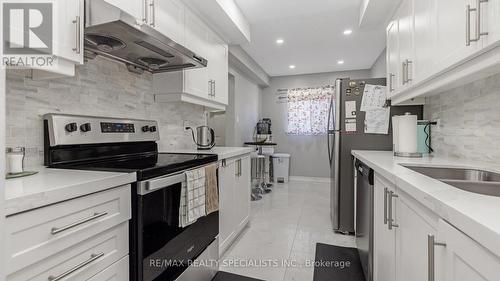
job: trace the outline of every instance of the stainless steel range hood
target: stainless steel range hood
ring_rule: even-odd
[[[87,58],[92,58],[98,55],[125,63],[130,71],[141,73],[144,71],[148,71],[152,73],[158,73],[178,70],[188,68],[198,68],[207,66],[207,60],[179,44],[157,31],[147,24],[142,22],[118,8],[102,0],[85,0],[85,53]]]

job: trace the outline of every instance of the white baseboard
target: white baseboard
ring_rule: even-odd
[[[318,177],[312,177],[294,176],[290,176],[289,179],[291,181],[311,182],[330,183],[331,181],[331,179],[330,178]]]

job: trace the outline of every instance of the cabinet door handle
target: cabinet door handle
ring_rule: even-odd
[[[215,99],[216,93],[216,80],[213,80],[213,96]]]
[[[87,260],[75,266],[74,268],[70,269],[56,277],[52,276],[49,276],[48,279],[50,281],[57,281],[61,280],[76,271],[77,271],[82,268],[85,267],[95,261],[104,256],[104,252],[102,252],[98,254],[91,254],[90,258]]]
[[[52,228],[51,233],[53,235],[66,231],[70,229],[78,226],[85,223],[95,220],[108,214],[107,212],[102,212],[104,213],[95,213],[91,216],[87,218],[82,219],[75,222],[67,225],[63,227],[57,228],[56,227]]]
[[[71,49],[74,51],[78,54],[82,53],[81,52],[81,34],[80,36],[81,29],[80,24],[81,26],[81,21],[80,16],[76,16],[75,20],[72,21],[72,23],[74,23],[76,27],[75,26],[76,37],[75,44],[76,44],[75,48]]]
[[[395,75],[394,74],[390,73],[389,78],[389,82],[390,92],[392,92],[396,89],[393,88],[393,81],[395,77]]]
[[[399,227],[399,225],[394,223],[395,220],[394,219],[392,215],[392,211],[393,207],[392,202],[393,200],[391,199],[399,197],[399,196],[392,191],[389,191],[388,206],[388,229],[391,230],[395,227]]]
[[[428,237],[428,281],[435,281],[435,246],[441,246],[445,247],[446,245],[445,243],[435,242],[435,238],[434,235],[429,234]]]
[[[143,7],[143,17],[142,21],[145,23],[149,22],[148,21],[148,0],[144,0],[143,3],[144,4]]]
[[[151,0],[151,3],[149,4],[151,11],[152,19],[150,25],[153,27],[155,27],[155,4],[154,0]]]
[[[387,224],[388,221],[387,216],[387,206],[388,208],[387,204],[388,203],[387,201],[388,189],[386,186],[384,189],[384,224]]]
[[[406,79],[407,75],[406,72],[407,68],[406,61],[403,61],[402,64],[402,83],[404,86],[407,82],[407,77]]]
[[[239,175],[241,178],[242,172],[242,159],[240,159],[239,162]]]
[[[406,82],[408,83],[412,81],[412,78],[410,76],[410,65],[413,65],[413,62],[412,61],[407,59],[406,62]]]
[[[477,5],[476,10],[477,8],[476,28],[476,32],[477,36],[475,41],[476,41],[480,40],[481,36],[485,36],[488,35],[488,32],[482,32],[481,29],[482,13],[481,4],[486,3],[489,1],[487,0],[476,0]]]

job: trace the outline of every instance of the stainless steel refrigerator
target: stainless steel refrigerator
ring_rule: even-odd
[[[360,111],[365,84],[386,86],[386,78],[376,78],[374,79],[336,79],[335,93],[332,97],[329,114],[327,141],[331,172],[331,191],[330,196],[331,204],[331,218],[334,231],[349,234],[354,233],[354,162],[350,150],[392,150],[392,129],[390,124],[388,134],[364,134],[365,118],[365,112]],[[418,115],[419,120],[423,118],[423,106],[418,105],[410,106],[391,106],[390,115],[402,115],[407,112]]]

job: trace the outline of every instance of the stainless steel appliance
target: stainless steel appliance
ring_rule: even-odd
[[[88,59],[99,55],[125,63],[130,71],[140,73],[147,71],[154,73],[173,71],[188,68],[207,67],[207,60],[172,40],[154,29],[153,27],[146,23],[138,21],[135,17],[129,14],[103,0],[85,0],[85,24],[84,37],[85,55]]]
[[[193,128],[189,127],[186,127],[186,130],[191,130],[193,140],[197,146],[198,151],[199,150],[208,150],[214,147],[215,145],[215,131],[211,128],[207,126],[200,126],[196,128],[196,137]]]
[[[157,280],[167,281],[172,280],[186,281],[191,280],[210,281],[217,272],[217,265],[206,262],[199,267],[188,266],[195,260],[209,261],[218,259],[218,243],[217,239],[219,230],[218,212],[212,213],[183,228],[179,227],[179,208],[182,185],[186,185],[184,171],[218,162],[217,154],[183,154],[159,153],[157,143],[159,135],[156,121],[69,115],[48,114],[44,116],[45,165],[54,168],[123,172],[136,174],[137,182],[132,183],[132,218],[130,222],[130,280],[144,281]],[[157,266],[156,260],[161,261],[161,266]]]
[[[355,176],[356,180],[356,243],[361,263],[366,281],[373,281],[373,238],[374,226],[373,228],[374,218],[373,208],[374,202],[374,171],[363,163],[358,160],[355,164],[356,172]]]
[[[355,80],[345,79],[337,79],[335,85],[335,93],[332,97],[329,114],[327,142],[331,171],[331,216],[333,229],[338,232],[349,233],[354,233],[354,165],[351,151],[356,149],[365,150],[392,150],[392,126],[389,127],[389,134],[364,134],[365,120],[365,112],[360,111],[361,102],[363,97],[364,88],[366,84],[379,85],[385,86],[386,82],[385,78],[380,79],[359,79]],[[391,106],[390,115],[401,115],[407,112],[417,115],[422,119],[423,111],[423,106]]]

